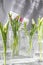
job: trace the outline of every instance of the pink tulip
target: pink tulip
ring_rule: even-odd
[[[21,16],[20,21],[21,22],[23,22],[23,18]]]

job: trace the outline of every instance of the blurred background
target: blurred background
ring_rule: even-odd
[[[25,17],[26,18],[29,19],[28,30],[31,24],[32,17],[35,21],[37,23],[37,20],[39,16],[40,18],[43,17],[43,0],[0,0],[0,22],[2,22],[4,25],[7,21],[8,20],[8,13],[11,11],[12,11],[20,15],[20,16],[24,18]],[[25,46],[26,46],[26,49],[28,45],[26,44],[26,41],[24,41],[25,40],[25,37],[24,38],[22,33],[22,39],[24,39],[21,41],[21,47],[22,49],[21,49],[24,52],[24,55],[25,55],[25,52],[26,50],[25,50]],[[33,41],[34,41],[33,43],[34,43],[33,46],[35,48],[33,50],[35,49],[37,51],[37,48],[38,48],[36,43],[37,43],[37,36],[35,36]],[[10,43],[12,41],[12,36],[10,36],[11,35],[10,33],[12,33],[11,31],[9,32],[9,39],[11,38]],[[31,62],[30,64],[23,64],[23,65],[33,65]],[[36,65],[37,64],[38,65],[37,63],[35,64],[34,65]],[[0,44],[2,41],[0,41]],[[2,38],[0,37],[1,39],[0,39],[1,40]],[[24,43],[23,45],[22,43]],[[17,65],[19,65],[18,63]],[[20,65],[22,65],[21,63]],[[9,43],[9,40],[8,40]],[[39,65],[41,65],[39,64]],[[1,45],[0,45],[1,46]],[[26,45],[27,45],[27,46]],[[42,46],[43,46],[43,45]],[[35,46],[36,46],[36,47]],[[24,49],[24,50],[23,49]],[[33,52],[33,51],[32,51]],[[31,54],[32,54],[32,53]],[[34,54],[34,53],[33,53]],[[43,64],[43,63],[42,63]]]
[[[23,17],[25,17],[29,19],[30,20],[29,25],[31,24],[31,20],[33,17],[36,22],[37,22],[38,17],[43,17],[43,0],[0,0],[0,21],[4,23],[7,21],[8,16],[8,12],[11,11],[12,11],[19,14]]]

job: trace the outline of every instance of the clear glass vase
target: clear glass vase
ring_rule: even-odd
[[[33,40],[34,44],[33,43],[34,51],[34,55],[37,59],[38,57],[40,61],[42,60],[43,56],[43,46],[42,48],[43,44],[43,38],[42,40],[38,40],[38,34],[37,32],[34,36]],[[40,57],[41,54],[41,59]],[[40,43],[40,44],[39,45],[39,43]],[[41,51],[40,52],[40,50],[41,50]]]
[[[24,31],[20,31],[20,50],[19,54],[23,56],[31,58],[32,56],[33,58],[34,52],[34,51],[33,47],[31,49],[29,43],[29,36],[26,36]],[[33,46],[33,43],[32,41],[34,40],[30,41],[32,42],[32,46]],[[30,49],[32,50],[30,52],[29,48]],[[29,32],[29,31],[28,30],[28,32]]]
[[[17,38],[14,39],[13,37],[13,33],[11,29],[9,32],[9,41],[10,45],[9,45],[12,52],[11,53],[13,57],[16,56],[20,55],[19,54],[19,34],[17,32]]]

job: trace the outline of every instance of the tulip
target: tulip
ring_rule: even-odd
[[[30,53],[32,49],[32,40],[34,35],[37,30],[37,27],[35,23],[34,19],[32,19],[32,25],[29,35],[29,42],[30,46],[29,51]]]
[[[39,19],[41,18],[38,18],[38,41],[40,52],[40,61],[42,57],[42,42],[43,30],[43,18]]]
[[[13,56],[18,54],[18,50],[17,52],[18,48],[18,33],[20,25],[19,18],[21,16],[16,16],[14,19],[10,18],[10,15],[9,18],[10,21],[9,21],[11,25],[13,33],[13,41],[14,39],[12,46],[13,54],[12,52]]]
[[[8,27],[9,23],[7,22],[8,23],[3,26],[1,22],[0,24],[0,28],[2,35],[3,44],[4,52],[4,65],[6,65],[6,47],[7,39]]]
[[[23,22],[23,18],[21,16],[20,18],[20,22]]]

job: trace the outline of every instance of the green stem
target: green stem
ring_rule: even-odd
[[[41,36],[38,36],[38,41],[40,53],[40,61],[42,58],[42,52],[41,54],[42,50],[42,45],[41,40]]]
[[[6,65],[6,47],[4,45],[4,65]]]
[[[42,24],[43,20],[42,22],[40,18],[38,20],[38,41],[40,53],[40,61],[42,58],[42,34],[43,22]]]
[[[18,54],[18,37],[17,35],[14,39],[14,42],[12,48],[13,46],[13,56]]]
[[[32,48],[32,38],[30,38],[29,43],[29,54],[31,52]]]

